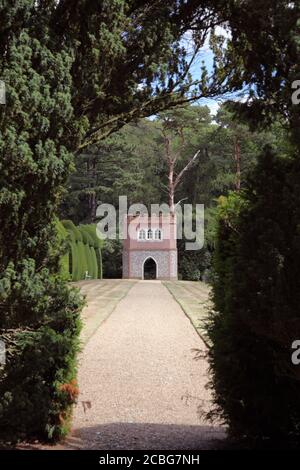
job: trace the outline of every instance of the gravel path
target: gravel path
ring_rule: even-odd
[[[205,350],[205,346],[190,322],[165,286],[159,281],[139,281],[133,285],[127,294],[117,305],[113,312],[88,341],[81,356],[79,375],[80,396],[74,412],[73,430],[63,447],[71,449],[175,449],[179,450],[217,448],[221,446],[225,436],[224,429],[218,426],[212,427],[200,417],[199,410],[209,408],[210,393],[204,388],[207,382],[207,365],[204,359],[195,360],[196,350]]]

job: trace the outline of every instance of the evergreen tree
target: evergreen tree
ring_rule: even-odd
[[[229,426],[232,434],[239,437],[258,438],[276,438],[282,442],[290,437],[299,440],[300,409],[298,403],[299,369],[291,363],[292,342],[299,337],[300,331],[299,317],[300,273],[299,195],[300,169],[299,159],[275,156],[270,150],[266,150],[251,177],[247,188],[240,196],[232,194],[227,201],[223,199],[220,205],[217,244],[214,265],[213,298],[215,307],[208,330],[212,345],[209,354],[213,380],[215,411]]]
[[[82,303],[77,293],[69,288],[59,274],[59,245],[55,217],[65,183],[73,165],[72,154],[101,139],[134,118],[151,114],[157,110],[187,99],[184,95],[190,86],[189,65],[186,59],[186,51],[180,46],[180,39],[189,26],[185,19],[181,19],[182,4],[175,2],[141,2],[117,0],[99,2],[94,0],[58,1],[13,0],[12,2],[0,1],[0,78],[5,82],[7,95],[6,105],[0,105],[0,264],[0,331],[7,347],[7,364],[0,369],[0,435],[6,439],[16,439],[31,436],[58,438],[66,432],[72,404],[76,400],[75,361],[80,326],[79,315]],[[204,7],[203,16],[204,24],[206,12]]]
[[[91,222],[96,220],[96,208],[100,202],[113,204],[117,209],[119,204],[119,196],[128,196],[128,204],[138,202],[143,192],[143,178],[145,170],[141,167],[145,160],[135,154],[135,149],[128,139],[124,139],[124,132],[121,132],[90,148],[88,153],[78,155],[75,159],[76,171],[72,173],[68,181],[66,195],[61,206],[61,215],[65,218],[71,218],[75,223],[84,222]]]
[[[67,48],[53,49],[45,16],[48,10],[35,11],[34,2],[15,2],[11,10],[1,9],[1,16],[7,14],[9,32],[1,30],[5,36],[1,45],[5,51],[0,60],[0,73],[7,86],[7,104],[0,109],[1,130],[0,135],[0,211],[2,224],[0,234],[0,330],[7,347],[7,363],[0,371],[0,436],[6,439],[15,439],[30,435],[57,438],[66,432],[72,404],[76,398],[75,369],[75,357],[78,347],[78,335],[80,327],[79,314],[82,302],[74,290],[70,290],[57,274],[59,270],[59,256],[57,232],[54,216],[61,187],[71,166],[72,156],[66,145],[67,141],[64,129],[73,122],[73,108],[71,102],[71,75],[72,57]]]

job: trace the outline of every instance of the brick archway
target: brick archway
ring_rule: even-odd
[[[142,279],[146,280],[157,279],[158,277],[158,267],[157,262],[151,255],[144,260],[142,268]]]

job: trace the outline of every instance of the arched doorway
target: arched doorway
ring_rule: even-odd
[[[154,259],[150,257],[146,259],[143,266],[143,279],[147,280],[156,279],[157,277],[157,265]]]

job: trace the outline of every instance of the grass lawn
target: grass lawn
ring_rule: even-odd
[[[80,288],[81,292],[86,296],[87,303],[82,313],[83,327],[81,334],[81,340],[84,345],[103,322],[107,319],[119,302],[127,293],[136,281],[116,279],[107,279],[105,280],[100,280],[80,281],[72,284]]]
[[[209,297],[210,291],[210,287],[206,284],[199,281],[164,281],[163,283],[168,289],[192,323],[198,333],[207,345],[209,343],[205,333],[204,323],[209,313],[209,308],[211,304]]]

